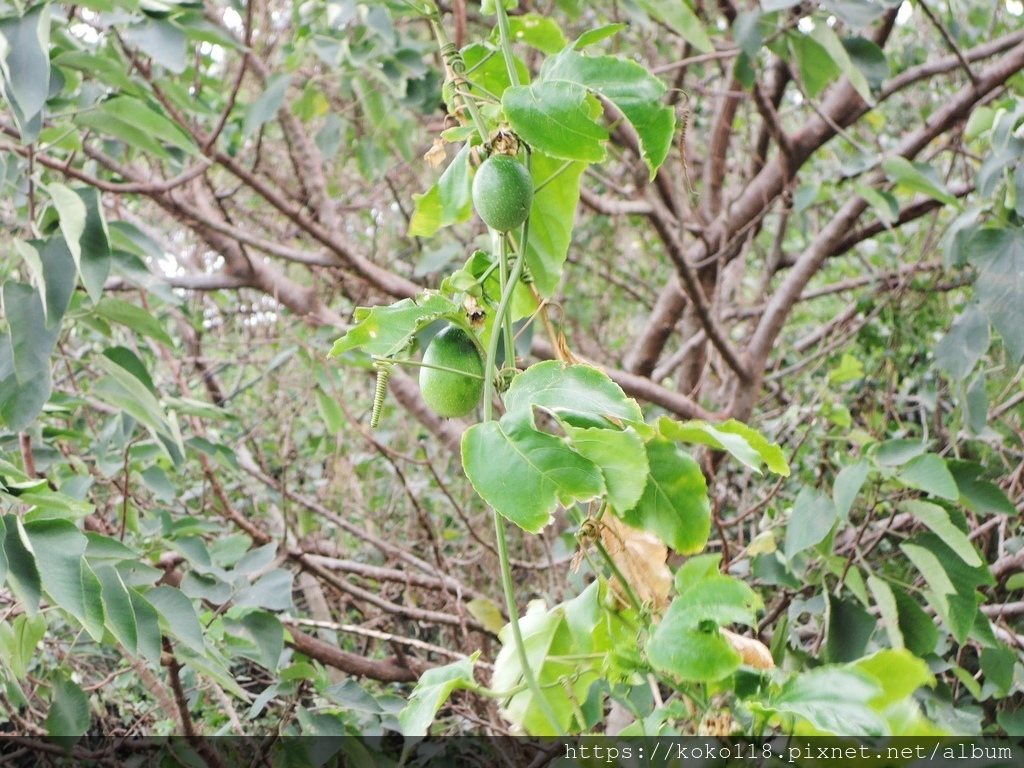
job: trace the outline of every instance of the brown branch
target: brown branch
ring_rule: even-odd
[[[656,365],[687,304],[686,296],[682,288],[678,275],[673,275],[659,293],[646,325],[624,360],[624,366],[628,371],[641,376],[650,376]]]
[[[682,285],[711,343],[719,352],[726,363],[741,380],[746,380],[750,377],[749,364],[733,346],[715,318],[713,312],[695,271],[688,262],[686,252],[676,233],[674,216],[655,198],[651,198],[653,212],[650,219],[663,242],[670,258],[675,266]]]
[[[844,237],[867,207],[867,202],[857,196],[845,203],[808,249],[797,258],[792,269],[767,304],[765,312],[751,339],[747,350],[754,367],[756,380],[736,388],[730,410],[736,418],[745,419],[751,412],[767,358],[778,335],[805,287],[827,257],[836,251]],[[989,66],[978,78],[978,85],[961,89],[920,128],[906,136],[899,144],[895,154],[911,160],[932,140],[966,117],[978,101],[1024,67],[1024,42],[999,61]],[[881,171],[874,173],[874,181],[881,181]]]
[[[928,79],[936,75],[949,72],[961,66],[960,60],[955,54],[907,69],[884,84],[878,95],[878,104],[893,95],[922,80]],[[961,55],[968,62],[977,62],[1002,53],[1024,41],[1024,30],[1007,35],[969,50]]]
[[[439,577],[386,567],[372,565],[356,561],[320,554],[307,554],[305,556],[309,562],[329,570],[353,574],[372,581],[387,581],[439,591],[450,592],[455,591],[450,583]],[[465,591],[458,590],[467,599],[479,598],[486,599],[485,595],[477,590],[469,589]],[[321,551],[326,551],[328,547],[316,547]]]
[[[952,52],[969,78],[976,87],[980,82],[949,32],[928,6],[925,0],[919,0],[918,5],[941,35],[949,48]]]
[[[651,211],[651,205],[646,200],[630,200],[614,199],[595,193],[589,189],[581,186],[580,191],[580,200],[588,207],[600,214],[609,216],[624,215],[649,215]]]
[[[399,666],[390,660],[370,659],[361,655],[342,650],[333,645],[324,642],[304,632],[290,624],[287,629],[292,638],[287,643],[290,647],[319,662],[358,677],[366,677],[383,682],[415,682],[430,664],[424,664],[422,669],[415,671],[407,667]]]
[[[733,133],[733,124],[740,101],[739,97],[743,92],[738,90],[740,85],[735,76],[731,81],[727,93],[720,104],[715,117],[707,152],[709,160],[705,168],[704,179],[705,194],[704,207],[707,219],[717,216],[722,210],[723,187],[727,176],[727,166],[728,152]]]

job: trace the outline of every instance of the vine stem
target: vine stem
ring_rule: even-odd
[[[519,619],[503,517],[496,510],[492,510],[503,587],[513,639],[526,686],[555,734],[559,734],[561,727],[552,707],[544,696],[530,663],[523,639]],[[530,220],[526,218],[516,260],[510,274],[507,267],[508,241],[505,233],[499,233],[499,275],[501,286],[501,296],[496,314],[496,322],[489,340],[485,371],[493,374],[499,335],[498,322],[504,327],[506,342],[512,351],[506,353],[506,361],[515,366],[510,307],[513,294],[523,273]],[[511,37],[503,0],[496,0],[500,44],[512,87],[520,84],[511,49]],[[493,376],[489,376],[485,383],[484,420],[492,418]]]
[[[520,85],[520,83],[511,47],[511,36],[507,13],[502,0],[495,0],[495,6],[498,24],[500,45],[504,58],[510,81],[511,86],[515,87]]]
[[[523,680],[556,735],[561,730],[558,719],[544,695],[530,664],[520,627],[506,534],[502,515],[492,508],[492,514],[503,589],[515,648],[522,670]],[[512,296],[522,274],[525,262],[525,245],[527,241],[529,224],[528,219],[524,229],[521,249],[509,274],[506,262],[508,254],[507,240],[500,234],[499,249],[501,295],[491,336],[488,341],[485,368],[486,374],[484,391],[483,418],[485,422],[493,419],[494,371],[501,326],[508,320]]]
[[[436,3],[432,3],[432,11],[428,16],[431,26],[438,41],[442,56],[447,67],[455,78],[460,79],[464,82],[464,64],[458,72],[455,65],[449,59],[449,50],[454,50],[458,61],[461,62],[461,56],[449,39],[440,21],[440,12]],[[455,95],[467,109],[474,126],[481,139],[485,144],[488,140],[488,133],[486,124],[473,98],[467,94],[460,92],[457,80],[455,86]]]

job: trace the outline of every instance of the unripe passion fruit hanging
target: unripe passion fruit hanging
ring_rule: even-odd
[[[476,345],[465,331],[454,325],[446,328],[436,335],[425,350],[422,361],[427,366],[436,366],[447,370],[425,367],[420,368],[419,381],[423,398],[430,409],[440,416],[447,418],[461,417],[470,413],[480,401],[483,388],[484,363]]]
[[[484,161],[476,173],[472,188],[473,205],[481,219],[490,227],[501,232],[508,232],[522,225],[529,214],[534,196],[533,183],[528,170],[517,158],[503,154],[494,154]]]

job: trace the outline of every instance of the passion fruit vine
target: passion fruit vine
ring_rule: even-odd
[[[508,232],[522,225],[529,214],[534,196],[533,183],[529,172],[519,160],[507,154],[493,154],[485,160],[477,171],[472,185],[472,195],[475,209],[482,220],[490,227],[500,232]]]
[[[419,380],[422,396],[428,407],[438,415],[448,419],[464,416],[472,412],[482,398],[484,362],[476,345],[467,333],[457,326],[452,325],[444,329],[434,337],[424,352],[423,359],[424,367],[420,368]]]

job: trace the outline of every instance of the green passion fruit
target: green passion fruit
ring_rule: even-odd
[[[472,187],[472,195],[475,209],[482,220],[490,227],[501,232],[508,232],[522,225],[529,214],[534,196],[533,182],[528,170],[517,158],[503,154],[495,154],[487,158],[476,172]]]
[[[452,325],[444,329],[435,336],[425,350],[423,357],[424,367],[420,368],[419,380],[422,396],[428,407],[438,415],[447,418],[461,417],[470,413],[480,401],[483,389],[484,362],[476,345],[467,333],[459,327]]]

